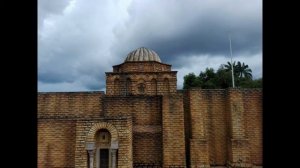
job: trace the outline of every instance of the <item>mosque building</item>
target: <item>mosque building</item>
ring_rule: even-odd
[[[118,168],[147,167],[184,168],[236,167],[243,167],[247,168],[262,167],[263,163],[262,148],[262,89],[243,89],[239,88],[217,89],[208,89],[194,88],[186,90],[177,90],[177,71],[172,71],[172,65],[162,62],[158,54],[153,50],[142,47],[129,53],[123,63],[113,66],[112,72],[106,72],[106,93],[99,91],[75,92],[38,92],[38,168]]]

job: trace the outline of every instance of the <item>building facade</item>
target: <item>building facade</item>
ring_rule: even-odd
[[[214,167],[218,166],[235,167],[263,167],[262,152],[262,89],[203,89],[197,88],[186,90],[177,90],[177,72],[171,70],[171,65],[162,63],[157,53],[150,49],[142,47],[129,53],[123,63],[113,66],[113,72],[106,72],[106,93],[100,91],[90,92],[38,92],[38,168],[54,167],[75,168],[92,168],[173,167]]]

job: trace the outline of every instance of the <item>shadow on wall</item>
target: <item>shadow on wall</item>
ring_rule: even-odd
[[[46,160],[45,167],[52,167],[54,166],[50,163],[52,163],[51,156],[51,144],[47,144],[47,150],[46,154],[45,158],[46,156],[45,162]]]

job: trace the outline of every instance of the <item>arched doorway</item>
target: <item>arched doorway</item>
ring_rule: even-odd
[[[86,149],[88,152],[88,167],[91,168],[115,168],[117,167],[118,151],[118,137],[116,128],[112,125],[108,123],[98,123],[93,126],[90,130],[87,137],[86,142]]]
[[[110,132],[106,129],[101,129],[97,131],[95,135],[96,144],[96,167],[99,168],[110,168],[111,166],[111,159],[110,155],[111,151],[110,149],[111,145],[111,136]]]

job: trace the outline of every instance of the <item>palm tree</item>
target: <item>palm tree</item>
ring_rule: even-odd
[[[238,61],[236,65],[234,60],[232,67],[233,66],[234,71],[234,75],[240,78],[243,78],[244,77],[248,79],[252,79],[252,70],[249,68],[250,67],[243,62],[242,65],[240,61]],[[228,64],[224,64],[225,70],[227,71],[231,71],[231,63],[229,62],[226,63]]]
[[[227,64],[223,64],[224,67],[226,72],[231,71],[232,66],[233,66],[234,72],[235,77],[238,73],[238,69],[235,61],[234,61],[231,67],[231,64],[228,60]]]
[[[248,79],[252,79],[252,71],[249,67],[249,66],[244,64],[244,61],[241,65],[241,62],[238,61],[236,68],[237,68],[238,77],[242,78],[244,77]]]

